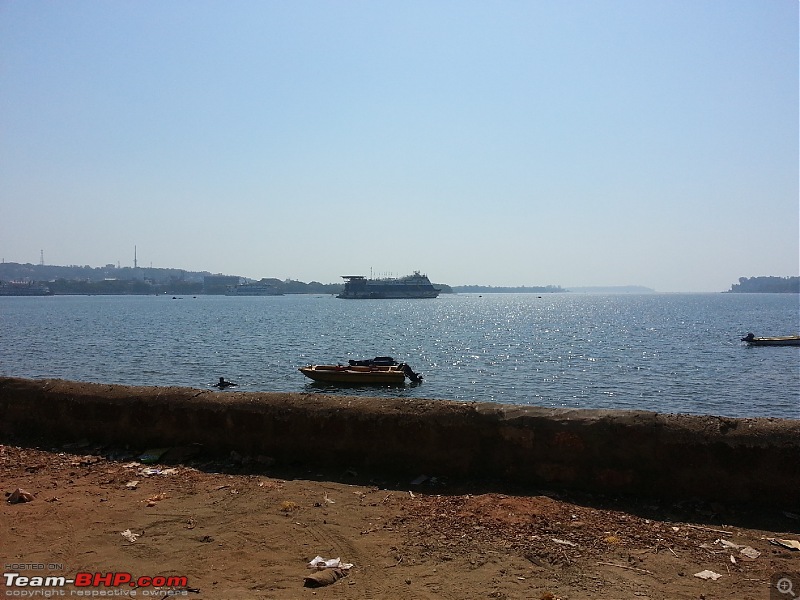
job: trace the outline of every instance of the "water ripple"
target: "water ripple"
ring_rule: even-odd
[[[177,301],[166,297],[101,297],[0,298],[0,374],[36,378],[51,377],[122,384],[207,386],[221,375],[238,382],[242,391],[291,391],[435,398],[561,407],[642,409],[663,412],[800,418],[800,351],[796,348],[747,348],[737,339],[749,330],[763,335],[796,333],[799,329],[797,295],[677,294],[626,296],[505,294],[444,296],[432,301],[341,301],[328,296],[292,296],[259,298],[187,297]],[[311,384],[296,369],[308,363],[336,362],[389,354],[426,374],[424,384],[390,388],[335,388]]]

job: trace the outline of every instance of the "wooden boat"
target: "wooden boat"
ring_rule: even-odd
[[[377,367],[359,366],[325,365],[311,365],[299,368],[300,372],[314,381],[329,383],[362,384],[392,384],[396,385],[405,383],[406,374],[400,366]]]
[[[361,361],[351,360],[347,366],[341,365],[310,365],[297,369],[307,377],[318,382],[357,385],[363,384],[370,385],[403,385],[407,376],[413,382],[418,382],[422,380],[422,376],[416,373],[405,363],[399,363],[388,357],[375,357],[377,358]]]
[[[749,333],[744,337],[740,339],[751,346],[800,346],[800,335],[773,337],[755,337],[753,333]]]

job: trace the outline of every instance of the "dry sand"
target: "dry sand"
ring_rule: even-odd
[[[220,463],[196,458],[145,465],[138,460],[139,453],[83,445],[47,450],[0,445],[0,481],[6,496],[19,487],[35,495],[32,502],[13,504],[4,501],[0,510],[0,555],[7,573],[74,576],[77,572],[130,572],[135,576],[177,575],[187,577],[187,585],[175,590],[179,597],[218,599],[267,598],[285,599],[308,598],[345,599],[412,598],[577,600],[662,599],[790,599],[769,588],[777,573],[795,573],[794,592],[800,594],[800,552],[770,542],[768,538],[799,539],[796,508],[766,511],[688,501],[679,504],[570,494],[539,490],[511,490],[472,483],[431,480],[415,483],[381,478],[381,473],[356,473],[344,465],[337,472],[284,470],[266,458],[233,457]],[[309,561],[318,555],[354,564],[347,576],[324,588],[303,587]],[[168,591],[129,587],[88,589],[65,586],[65,598],[88,592],[166,598]],[[19,597],[35,588],[3,587],[3,597]],[[702,580],[694,574],[707,570],[721,575],[717,580]],[[128,530],[139,536],[132,542],[121,534]],[[743,547],[725,547],[723,540]]]

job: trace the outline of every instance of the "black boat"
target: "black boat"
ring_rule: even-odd
[[[766,337],[755,337],[753,333],[749,333],[740,340],[751,346],[800,346],[800,336],[796,335],[792,336]]]

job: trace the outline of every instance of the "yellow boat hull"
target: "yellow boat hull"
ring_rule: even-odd
[[[404,384],[406,375],[400,366],[370,366],[372,367],[329,365],[310,365],[297,369],[307,377],[318,382],[356,385],[365,384],[373,385],[388,384]]]

